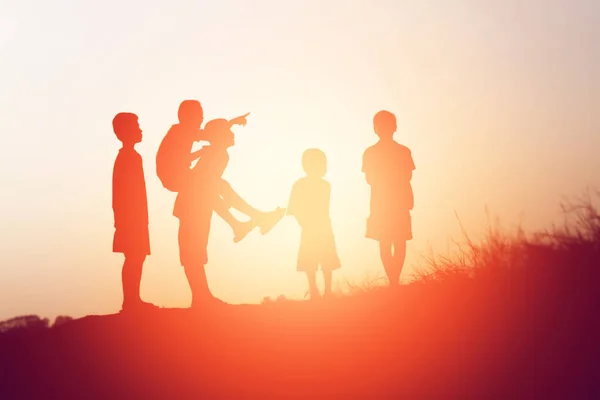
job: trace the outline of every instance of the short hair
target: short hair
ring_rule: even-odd
[[[394,114],[390,112],[385,110],[381,110],[374,115],[373,122],[374,126],[378,128],[385,128],[390,127],[396,124],[396,118]]]
[[[138,117],[136,114],[127,112],[121,112],[116,115],[113,119],[112,123],[113,127],[113,131],[119,140],[123,140],[124,135],[127,133],[128,129],[132,127],[138,121]]]
[[[180,105],[178,111],[178,118],[180,122],[190,119],[188,117],[198,114],[203,118],[203,110],[201,105],[199,101],[195,100],[184,100]]]
[[[304,151],[302,158],[302,166],[304,170],[307,174],[317,174],[322,176],[326,173],[327,165],[327,159],[325,153],[321,150],[316,148],[312,148]]]

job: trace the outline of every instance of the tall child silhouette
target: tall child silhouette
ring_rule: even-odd
[[[139,126],[137,115],[130,113],[118,113],[113,120],[113,128],[114,132],[123,145],[116,158],[113,171],[112,194],[112,202],[115,232],[113,242],[113,252],[124,254],[125,258],[122,271],[123,301],[122,310],[126,311],[139,309],[144,306],[151,306],[141,300],[139,292],[143,266],[146,256],[150,254],[147,198],[142,159],[139,153],[133,147],[142,140],[142,131]]]
[[[323,178],[326,173],[327,167],[326,155],[320,149],[307,149],[302,156],[302,165],[306,176],[298,180],[293,186],[290,197],[287,214],[294,215],[302,230],[297,262],[297,269],[306,273],[308,280],[311,299],[319,298],[319,293],[316,283],[316,272],[320,264],[324,279],[326,296],[331,295],[332,277],[332,271],[341,267],[337,252],[330,217],[330,184]]]
[[[374,117],[373,121],[375,133],[379,136],[379,141],[364,152],[362,170],[371,189],[370,215],[367,221],[366,237],[379,241],[381,259],[391,287],[398,285],[406,254],[406,242],[412,238],[411,216],[409,211],[413,209],[414,201],[411,183],[412,172],[415,168],[410,149],[394,141],[393,136],[397,128],[395,115],[387,111],[380,111]]]

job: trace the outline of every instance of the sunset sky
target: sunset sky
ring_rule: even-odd
[[[403,280],[408,280],[429,248],[446,254],[461,231],[454,212],[475,237],[485,228],[486,206],[509,230],[521,224],[528,230],[545,228],[560,220],[559,203],[564,196],[579,195],[587,186],[600,188],[600,2],[595,0],[415,1],[390,0],[326,1],[235,0],[207,1],[95,1],[0,2],[0,130],[2,137],[0,174],[3,187],[0,199],[0,320],[24,314],[83,316],[92,313],[115,313],[120,309],[122,255],[112,253],[113,219],[111,204],[111,170],[120,145],[111,129],[113,115],[124,110],[138,114],[145,140],[136,147],[144,159],[149,205],[152,255],[146,260],[141,297],[160,306],[188,307],[190,294],[177,251],[177,219],[171,215],[175,194],[163,188],[155,173],[155,153],[165,133],[177,120],[177,108],[182,99],[200,99],[207,119],[251,113],[246,127],[236,128],[236,142],[225,178],[251,203],[264,210],[286,205],[293,182],[302,176],[301,155],[306,148],[319,147],[328,155],[332,218],[343,269],[334,274],[334,285],[383,275],[376,242],[364,238],[370,193],[361,171],[362,152],[377,140],[371,125],[374,113],[384,108],[397,114],[397,140],[411,148],[415,160],[413,230]],[[303,298],[307,279],[295,270],[300,231],[295,221],[288,217],[266,237],[254,232],[242,242],[234,245],[230,229],[216,216],[209,245],[208,279],[214,295],[229,303],[260,302],[265,296]]]

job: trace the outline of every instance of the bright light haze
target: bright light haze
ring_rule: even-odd
[[[301,155],[306,148],[318,147],[327,153],[332,194],[332,220],[343,268],[334,274],[334,285],[383,275],[376,242],[364,238],[370,192],[361,172],[361,153],[377,140],[372,128],[372,115],[384,108],[397,114],[397,140],[411,148],[415,160],[413,230],[415,239],[409,243],[403,278],[406,282],[429,248],[446,254],[461,231],[454,212],[475,236],[485,228],[485,207],[509,229],[521,224],[528,230],[549,227],[560,220],[559,203],[564,196],[579,195],[587,186],[600,187],[600,2],[593,0],[513,0],[492,2],[456,1],[355,1],[118,1],[88,2],[57,0],[50,2],[0,2],[0,131],[2,135],[0,218],[0,319],[26,314],[79,316],[95,313],[114,313],[120,309],[122,254],[112,254],[111,174],[120,144],[112,132],[111,121],[116,112],[136,112],[145,138],[136,148],[143,157],[148,193],[152,255],[147,258],[142,283],[142,299],[166,307],[188,307],[191,295],[177,253],[177,219],[171,215],[175,195],[163,188],[155,173],[155,151],[168,128],[177,121],[177,107],[183,99],[200,99],[207,119],[251,113],[246,127],[236,128],[236,142],[225,178],[251,203],[264,210],[286,205],[293,182],[302,176]],[[265,296],[303,298],[306,278],[295,270],[300,230],[293,218],[287,218],[266,237],[254,232],[242,242],[234,245],[229,227],[216,216],[209,244],[208,280],[214,295],[229,303],[260,302]]]

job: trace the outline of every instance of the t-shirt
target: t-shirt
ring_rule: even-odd
[[[202,148],[198,161],[190,173],[189,185],[179,192],[176,199],[173,214],[177,217],[185,216],[194,213],[201,209],[212,210],[217,199],[220,195],[220,189],[222,176],[229,162],[229,153],[225,150],[217,149],[212,146],[206,146]]]
[[[414,203],[413,193],[411,183],[412,172],[415,168],[410,149],[394,141],[384,142],[380,141],[363,152],[363,170],[371,187],[371,210],[378,209],[389,212],[393,210],[412,210]]]
[[[303,228],[322,228],[330,225],[330,185],[326,180],[319,178],[304,177],[300,179],[293,185],[287,210],[287,214],[295,216],[302,227]]]
[[[132,227],[148,225],[148,214],[147,197],[142,158],[139,153],[132,148],[123,148],[120,149],[115,161],[113,172],[112,189],[112,203],[115,227]]]

